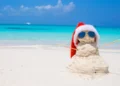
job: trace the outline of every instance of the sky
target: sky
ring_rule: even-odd
[[[92,24],[98,26],[107,26],[120,27],[120,0],[1,0],[0,3],[0,24],[26,24],[24,23],[29,22],[32,24],[37,24],[62,25],[75,25],[79,22],[83,22],[87,24]]]

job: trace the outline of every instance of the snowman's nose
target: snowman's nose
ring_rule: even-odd
[[[85,37],[86,41],[87,40],[90,38],[88,34],[86,34]]]

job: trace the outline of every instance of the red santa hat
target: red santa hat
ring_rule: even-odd
[[[78,38],[78,34],[83,31],[85,30],[92,31],[95,33],[96,37],[95,40],[97,44],[100,37],[97,31],[94,26],[86,24],[85,24],[82,22],[81,22],[79,23],[78,24],[74,32],[73,33],[71,42],[71,46],[70,51],[71,49],[70,54],[71,59],[75,54],[76,52],[76,47],[78,43],[78,39],[76,38]]]

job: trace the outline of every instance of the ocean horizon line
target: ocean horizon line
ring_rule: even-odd
[[[77,26],[75,25],[71,25],[65,24],[67,25],[63,24],[29,24],[31,25],[25,24],[15,24],[8,23],[4,24],[0,24],[1,25],[24,25],[28,26],[33,25],[41,25],[45,26],[43,25],[52,26]]]
[[[29,25],[27,24],[20,24],[22,23],[17,24],[7,23],[2,23],[4,24],[0,23],[0,25],[18,25],[31,26],[32,25],[33,26],[37,25],[38,26],[42,25],[40,26],[72,26],[76,27],[78,25],[76,24],[71,25],[67,24],[36,24],[34,23]],[[104,28],[102,27],[107,28],[120,28],[120,26],[104,26],[96,25],[90,24],[93,25],[95,27],[99,27]],[[88,22],[87,24],[89,24]]]

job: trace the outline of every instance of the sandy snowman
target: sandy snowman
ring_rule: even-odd
[[[98,45],[99,35],[97,31],[94,26],[85,24],[83,23],[79,23],[76,28],[76,29],[73,34],[72,36],[71,47],[71,53],[70,51],[71,57],[71,61],[67,67],[70,72],[75,73],[81,75],[87,75],[91,76],[104,75],[108,73],[109,72],[108,70],[108,66],[104,60],[99,54],[98,46],[96,45]]]

